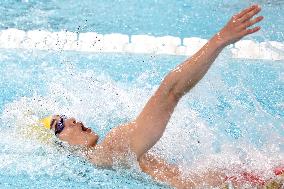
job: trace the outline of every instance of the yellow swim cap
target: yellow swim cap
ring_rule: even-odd
[[[50,124],[52,120],[53,116],[51,115],[37,121],[37,123],[35,123],[23,128],[22,132],[23,136],[29,139],[36,139],[42,143],[49,144],[53,137],[53,133],[49,131],[51,130]]]
[[[51,129],[51,126],[50,125],[52,120],[52,116],[49,116],[44,118],[40,120],[39,119],[39,123],[43,126],[48,129]]]

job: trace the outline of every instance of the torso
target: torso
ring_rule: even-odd
[[[112,167],[114,163],[120,163],[121,165],[128,166],[129,161],[127,161],[131,158],[134,159],[134,155],[132,152],[131,154],[129,135],[131,131],[131,124],[126,124],[128,125],[123,125],[115,128],[110,131],[106,136],[104,140],[93,149],[91,153],[88,154],[90,161],[94,164],[98,166],[108,167]]]
[[[130,124],[117,127],[111,130],[107,135],[103,142],[97,145],[87,156],[90,161],[97,166],[107,168],[112,168],[118,164],[121,168],[122,167],[128,168],[134,166],[139,166],[140,170],[149,175],[155,180],[160,182],[164,182],[169,184],[178,188],[188,188],[188,186],[192,186],[192,183],[187,181],[182,178],[181,173],[178,166],[168,163],[164,160],[154,155],[147,153],[143,154],[138,160],[134,153],[131,152],[130,145],[129,135],[131,132],[131,122]]]

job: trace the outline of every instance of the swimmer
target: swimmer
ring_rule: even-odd
[[[59,140],[64,141],[70,145],[78,145],[88,149],[86,155],[87,159],[96,166],[109,167],[114,166],[113,157],[116,156],[116,161],[121,159],[122,165],[129,152],[135,154],[138,163],[142,171],[149,175],[155,180],[166,183],[177,188],[197,188],[205,185],[215,187],[222,185],[228,179],[224,173],[213,171],[199,175],[184,178],[177,165],[171,164],[160,158],[153,155],[148,152],[159,140],[162,136],[169,120],[176,106],[182,97],[200,81],[206,73],[218,55],[225,47],[238,41],[247,35],[252,34],[260,30],[260,26],[253,26],[262,20],[263,16],[254,17],[262,10],[258,5],[253,5],[234,15],[225,26],[204,45],[198,52],[171,71],[163,80],[157,90],[149,100],[137,118],[131,122],[114,128],[108,133],[103,141],[98,143],[99,136],[92,130],[74,118],[69,118],[63,115],[54,115],[44,120],[44,125],[52,130]],[[232,179],[233,184],[237,187],[238,183],[236,179]]]

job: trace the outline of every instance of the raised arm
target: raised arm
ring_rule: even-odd
[[[264,18],[261,16],[251,20],[252,17],[260,11],[260,7],[256,6],[251,7],[232,17],[232,18],[226,26],[203,46],[200,50],[189,59],[168,74],[165,80],[165,83],[172,88],[172,91],[175,97],[179,99],[181,97],[193,87],[204,76],[216,58],[219,54],[227,45],[235,42],[239,40],[246,35],[256,32],[260,29],[260,27],[256,27],[252,29],[248,29],[246,28],[258,22]]]
[[[226,46],[235,42],[247,35],[257,32],[261,27],[248,28],[264,18],[261,16],[253,18],[261,9],[258,5],[254,5],[233,16],[223,29],[215,35],[195,54],[170,72],[164,79],[158,89],[148,102],[136,120],[132,123],[133,131],[131,135],[131,148],[136,154],[138,158],[152,147],[161,137],[163,133],[175,107],[182,96],[198,83],[206,73],[218,55]]]

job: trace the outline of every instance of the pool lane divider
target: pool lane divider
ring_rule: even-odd
[[[0,31],[0,48],[9,49],[32,49],[45,50],[66,51],[99,52],[130,53],[157,54],[178,55],[191,56],[207,42],[207,39],[195,37],[180,39],[182,38],[171,36],[166,36],[158,37],[147,35],[132,35],[130,36],[118,33],[106,34],[100,34],[93,32],[81,33],[77,33],[66,31],[52,32],[41,30],[37,30],[25,31],[12,28]],[[233,58],[256,59],[279,60],[284,60],[284,42],[271,41],[261,42],[256,42],[252,40],[242,40],[228,47],[229,50]]]

